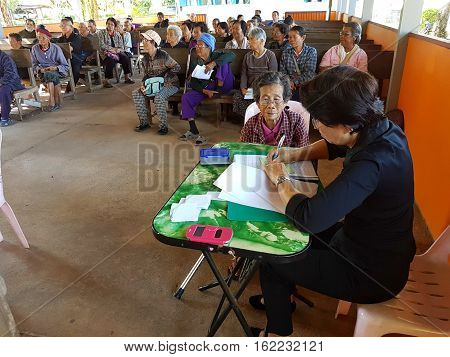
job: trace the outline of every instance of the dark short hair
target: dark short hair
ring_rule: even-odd
[[[229,33],[229,27],[227,22],[219,22],[218,26],[222,28],[226,33]]]
[[[241,14],[240,13],[237,17],[238,20],[241,16],[243,18],[245,17]]]
[[[26,19],[25,23],[30,22],[34,23],[33,24],[34,27],[35,25],[35,21],[33,19],[27,18],[29,19]]]
[[[258,23],[262,22],[261,21],[261,18],[258,16],[254,16],[253,15],[252,20],[254,20]]]
[[[220,19],[216,18],[215,18],[211,21],[213,22],[217,20],[219,23],[220,21]]]
[[[246,36],[247,30],[246,22],[242,20],[235,20],[233,23],[234,26],[237,22],[239,24],[244,35],[245,36]]]
[[[192,33],[193,27],[193,23],[190,21],[186,21],[182,23],[182,27],[183,25],[186,26]]]
[[[275,13],[279,16],[279,12],[276,10],[272,12],[272,14]]]
[[[310,81],[303,84],[300,93],[300,100],[304,107],[308,110],[312,117],[318,120],[326,126],[335,126],[340,124],[352,127],[354,131],[360,131],[364,128],[368,127],[371,123],[384,117],[383,110],[383,103],[378,97],[378,84],[376,79],[370,74],[359,70],[351,66],[345,65],[340,65],[324,71]]]
[[[10,38],[14,38],[14,39],[19,42],[22,41],[22,36],[18,33],[11,33],[8,35]]]
[[[74,22],[72,17],[68,16],[64,17],[64,19],[70,21],[73,25]]]
[[[288,31],[292,32],[292,31],[296,32],[301,36],[305,36],[306,34],[306,33],[303,27],[298,25],[297,25],[293,27]]]
[[[257,12],[260,14],[261,14],[261,10],[257,9],[255,11],[255,16]]]
[[[269,71],[271,72],[266,72],[262,74],[253,82],[252,86],[253,90],[253,94],[255,102],[259,102],[260,96],[260,88],[269,85],[278,84],[283,87],[283,100],[286,104],[290,99],[292,94],[291,90],[289,77],[285,74],[280,73],[282,72]]]
[[[117,20],[115,18],[111,17],[109,17],[108,19],[107,17],[106,24],[110,21],[114,23],[115,27],[117,27]]]
[[[273,25],[273,27],[278,28],[281,33],[286,37],[289,31],[289,27],[286,24],[282,23],[277,23]]]
[[[163,16],[164,18],[164,14],[161,12],[159,12],[158,11],[157,16]]]
[[[352,36],[354,37],[354,41],[357,45],[361,40],[362,32],[362,28],[360,24],[356,22],[350,22],[343,25],[343,28],[346,27],[350,28],[352,32]]]
[[[87,21],[89,22],[87,23],[92,23],[95,27],[96,25],[96,24],[95,20],[91,19]]]
[[[288,15],[284,20],[284,24],[289,25],[289,26],[293,24],[294,24],[294,18],[293,20],[292,16]]]
[[[200,27],[202,33],[208,33],[209,31],[207,24],[204,22],[196,22],[195,24],[194,22],[193,28],[198,27]]]

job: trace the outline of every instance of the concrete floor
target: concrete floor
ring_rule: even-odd
[[[7,297],[20,330],[25,335],[50,336],[205,336],[220,295],[217,288],[205,293],[198,292],[196,287],[213,279],[205,264],[199,269],[180,302],[171,296],[198,256],[198,252],[163,245],[154,239],[150,227],[154,216],[198,159],[198,148],[178,141],[177,136],[186,130],[186,124],[170,117],[170,135],[162,137],[156,134],[156,127],[141,134],[133,131],[137,119],[130,95],[132,87],[121,84],[114,89],[102,89],[92,95],[81,89],[77,100],[65,100],[63,109],[56,113],[40,113],[3,130],[2,166],[6,196],[14,210],[31,245],[31,250],[22,249],[9,227],[2,218],[0,225],[5,241],[0,244],[0,272],[9,288]],[[299,302],[294,316],[295,334],[301,336],[351,336],[356,313],[354,306],[349,316],[333,320],[337,300],[306,291],[304,295],[314,300],[316,307],[312,310]],[[203,107],[199,127],[212,143],[238,140],[240,126],[225,122],[219,130],[214,127],[214,113]],[[244,313],[251,325],[264,326],[265,315],[250,308],[246,302],[248,297],[259,291],[256,277],[241,300]],[[231,314],[217,336],[243,336],[242,331],[236,319]],[[339,171],[339,162],[319,164],[321,177],[328,183]],[[416,226],[416,233],[423,248],[429,245],[430,238],[420,218]],[[230,260],[225,256],[216,256],[224,270]],[[153,188],[142,178],[147,176],[152,180]]]

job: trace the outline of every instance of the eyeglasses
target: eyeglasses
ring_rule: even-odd
[[[339,35],[343,37],[347,37],[352,36],[352,33],[340,31],[339,34]]]
[[[200,48],[205,48],[208,46],[204,45],[202,45],[198,44],[194,47],[202,49]]]
[[[281,98],[276,98],[272,99],[268,98],[261,98],[259,102],[261,102],[259,103],[266,106],[270,104],[270,103],[274,103],[277,107],[278,106],[284,103],[284,100]]]

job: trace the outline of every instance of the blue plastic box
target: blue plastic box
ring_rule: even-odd
[[[225,165],[230,163],[230,153],[228,149],[226,148],[210,148],[206,149],[201,149],[200,152],[200,164],[203,165]]]

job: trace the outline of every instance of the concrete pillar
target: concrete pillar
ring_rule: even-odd
[[[394,56],[389,88],[386,106],[386,111],[388,111],[396,108],[397,106],[406,54],[408,33],[417,31],[421,21],[422,15],[422,11],[424,0],[404,0],[403,8],[401,13],[399,26],[398,30],[396,47]]]
[[[355,16],[356,4],[356,0],[349,0],[348,15],[351,16]]]

